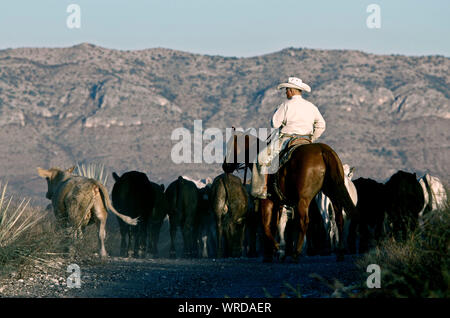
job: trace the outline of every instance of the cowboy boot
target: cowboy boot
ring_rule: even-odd
[[[268,192],[268,174],[263,174],[261,180],[261,186],[258,192],[256,193],[252,193],[253,196],[258,198],[261,199],[266,199],[269,197]]]
[[[251,195],[256,198],[263,199],[267,198],[267,181],[268,175],[260,172],[258,167],[257,169],[255,164],[252,171],[252,178]]]

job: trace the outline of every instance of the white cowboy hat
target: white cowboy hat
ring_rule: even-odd
[[[311,92],[311,90],[310,86],[302,82],[302,80],[296,77],[289,77],[287,83],[282,83],[278,85],[277,89],[286,88],[293,88],[308,92]]]

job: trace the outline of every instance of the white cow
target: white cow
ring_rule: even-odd
[[[319,192],[315,198],[317,206],[321,214],[323,220],[326,233],[329,240],[332,252],[336,250],[339,241],[337,225],[335,220],[333,206],[330,199],[321,192]],[[351,180],[353,176],[354,167],[350,167],[347,163],[343,165],[344,171],[344,177],[345,185],[355,207],[357,203],[357,192],[356,188]],[[346,242],[348,234],[349,224],[345,210],[343,210],[344,224],[344,234],[343,232],[344,240],[344,245],[347,246],[347,242]]]
[[[195,183],[198,189],[199,189],[203,188],[209,184],[212,184],[212,179],[209,177],[202,179],[196,179],[188,176],[184,176],[184,174],[182,177],[187,180],[191,181]]]
[[[443,209],[447,206],[447,196],[446,191],[442,183],[439,178],[426,174],[418,179],[419,183],[423,189],[424,199],[424,205],[422,209],[419,214],[419,218],[422,218],[424,214],[433,211]]]

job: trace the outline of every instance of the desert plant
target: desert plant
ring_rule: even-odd
[[[6,197],[7,183],[3,187],[0,181],[0,188],[1,192],[0,201],[0,248],[4,248],[7,246],[12,244],[20,238],[25,232],[29,230],[39,222],[42,217],[31,213],[26,213],[30,200],[24,199],[17,205],[12,203],[12,197],[8,198]]]
[[[83,176],[89,178],[95,179],[99,181],[105,186],[106,186],[108,180],[108,176],[105,172],[104,165],[102,164],[91,164],[93,163],[85,165],[86,164],[77,164],[77,168],[75,172],[78,175]]]
[[[450,207],[443,210],[434,211],[424,216],[422,225],[409,235],[408,240],[400,243],[388,238],[379,247],[372,251],[357,263],[364,270],[368,264],[378,264],[381,269],[381,289],[375,289],[361,288],[362,292],[358,296],[365,297],[418,297],[433,298],[450,297]]]
[[[11,270],[17,271],[25,264],[32,262],[46,262],[41,257],[42,252],[50,250],[48,247],[57,232],[52,229],[47,229],[49,222],[43,222],[48,213],[41,209],[30,206],[30,200],[24,199],[17,201],[13,200],[13,196],[7,197],[6,193],[7,189],[7,184],[3,185],[0,183],[0,267],[0,274],[4,274]]]

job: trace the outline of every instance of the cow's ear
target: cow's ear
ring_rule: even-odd
[[[50,178],[51,176],[51,172],[49,170],[43,169],[39,167],[37,168],[38,174],[39,176],[43,178]]]
[[[66,172],[71,173],[74,171],[75,167],[75,166],[71,167],[66,170]]]
[[[113,171],[112,175],[114,179],[116,182],[119,181],[120,177],[114,172]]]

